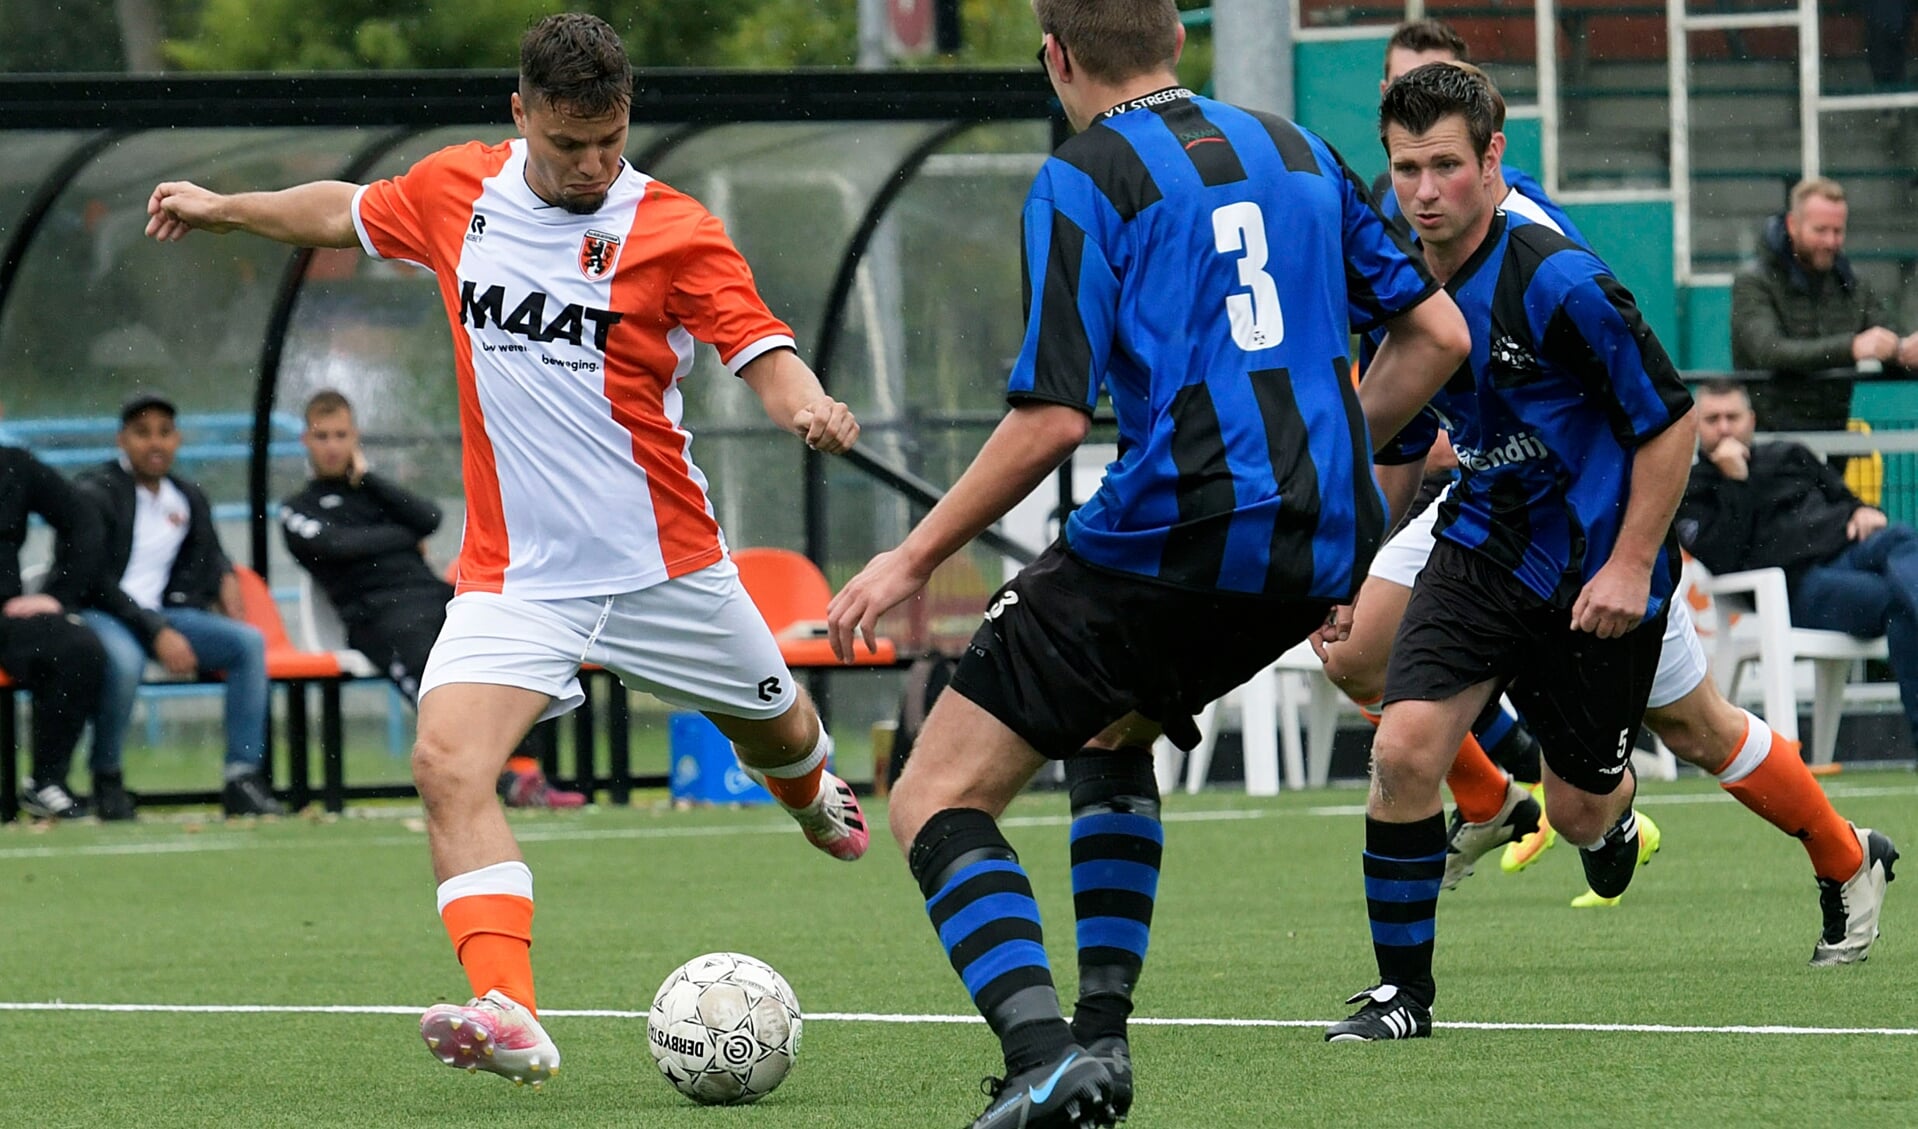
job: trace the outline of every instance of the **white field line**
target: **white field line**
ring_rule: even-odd
[[[1455,1021],[1434,1023],[1436,1027],[1462,1030],[1591,1032],[1595,1033],[1823,1036],[1918,1036],[1918,1028],[1844,1027],[1811,1027],[1767,1024],[1721,1026],[1620,1023],[1532,1023]],[[0,1012],[60,1012],[258,1015],[307,1014],[330,1015],[419,1015],[422,1007],[402,1005],[244,1005],[95,1004],[55,1001],[47,1002],[0,1002]],[[1134,1017],[1130,1021],[1133,1025],[1187,1028],[1322,1028],[1334,1020]],[[919,1025],[951,1025],[983,1023],[977,1015],[899,1014],[847,1012],[821,1012],[804,1015],[805,1021]],[[601,1009],[548,1009],[542,1010],[542,1018],[607,1018],[629,1020],[645,1019],[645,1011]]]
[[[419,847],[425,843],[422,832],[403,835],[350,838],[281,840],[249,834],[202,834],[172,839],[132,839],[122,842],[67,846],[50,845],[0,848],[0,861],[11,860],[300,849]],[[723,825],[621,828],[515,827],[515,837],[520,843],[541,842],[641,841],[646,840],[793,834],[790,821],[778,819]],[[1239,821],[1299,818],[1344,818],[1364,815],[1363,803],[1292,809],[1231,809],[1167,812],[1163,817],[1168,823]],[[1904,785],[1834,785],[1825,790],[1832,799],[1918,796],[1918,784]],[[1736,801],[1723,791],[1689,794],[1649,794],[1637,801],[1648,806],[1731,803]],[[1065,827],[1071,822],[1068,815],[1013,816],[999,821],[1006,827]]]

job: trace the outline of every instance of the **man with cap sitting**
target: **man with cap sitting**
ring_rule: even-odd
[[[222,801],[227,815],[282,814],[262,771],[269,702],[263,636],[244,621],[240,587],[215,532],[209,503],[201,488],[171,473],[181,443],[174,404],[164,396],[142,392],[122,407],[118,458],[82,475],[75,483],[105,523],[106,562],[85,617],[103,643],[109,659],[107,683],[96,718],[92,762],[97,814],[104,819],[131,819],[135,809],[124,788],[121,751],[135,696],[149,654],[174,675],[219,672],[225,683],[226,755]]]

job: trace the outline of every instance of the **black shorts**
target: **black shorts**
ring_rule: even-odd
[[[997,592],[952,677],[951,687],[999,719],[1042,755],[1056,760],[1071,756],[1110,725],[1135,711],[1161,724],[1174,742],[1189,750],[1198,740],[1192,717],[1208,703],[1245,682],[1323,624],[1332,602],[1193,590],[1088,565],[1056,543]]]
[[[1568,783],[1593,794],[1611,794],[1622,780],[1658,665],[1665,623],[1663,612],[1614,640],[1571,629],[1569,609],[1554,607],[1486,557],[1440,537],[1416,584],[1388,660],[1384,701],[1443,701],[1487,680],[1501,684],[1541,744],[1547,765]]]

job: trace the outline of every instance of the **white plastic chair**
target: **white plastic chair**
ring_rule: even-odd
[[[1178,785],[1182,760],[1185,791],[1195,794],[1204,785],[1221,723],[1222,703],[1237,705],[1243,743],[1246,793],[1255,796],[1276,795],[1280,789],[1280,767],[1283,763],[1285,789],[1326,786],[1337,717],[1343,696],[1323,674],[1322,665],[1307,643],[1297,644],[1265,670],[1218,701],[1208,704],[1195,720],[1201,742],[1187,755],[1162,737],[1155,747],[1155,769],[1162,791]]]
[[[381,671],[362,653],[347,646],[344,626],[326,594],[314,583],[310,575],[302,571],[300,577],[298,616],[305,649],[331,653],[347,676],[355,678],[372,678],[381,676]]]
[[[1701,635],[1707,635],[1714,676],[1725,695],[1734,700],[1744,665],[1757,662],[1761,703],[1767,725],[1788,739],[1798,740],[1796,665],[1801,659],[1813,665],[1811,764],[1830,764],[1833,758],[1847,682],[1859,660],[1887,658],[1885,638],[1860,639],[1842,632],[1792,627],[1784,570],[1774,567],[1713,576],[1700,563],[1687,559],[1680,592],[1694,589],[1711,600],[1711,607],[1698,613]]]

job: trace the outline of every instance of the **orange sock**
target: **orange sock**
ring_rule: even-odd
[[[1863,863],[1863,850],[1849,823],[1835,811],[1823,790],[1802,761],[1799,743],[1785,739],[1747,711],[1747,730],[1743,741],[1716,773],[1723,788],[1754,813],[1803,843],[1818,877],[1842,882],[1851,878]]]
[[[1475,737],[1468,733],[1461,745],[1445,781],[1453,794],[1458,811],[1467,822],[1484,823],[1496,817],[1504,805],[1508,791],[1508,775],[1487,756]]]
[[[822,728],[818,740],[812,752],[797,762],[777,767],[755,767],[764,778],[764,786],[784,806],[790,809],[804,808],[812,803],[818,795],[826,763],[832,748],[832,741]]]
[[[506,770],[518,774],[541,771],[540,763],[536,758],[528,756],[512,756],[506,763]]]
[[[1365,701],[1352,700],[1363,718],[1375,727],[1379,725],[1382,718],[1381,706],[1382,696]]]
[[[477,998],[495,989],[537,1014],[530,954],[533,907],[530,870],[521,862],[508,862],[453,877],[439,887],[440,916]]]

